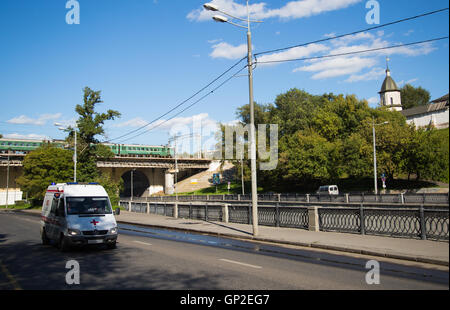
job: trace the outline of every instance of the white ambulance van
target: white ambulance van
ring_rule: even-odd
[[[55,242],[61,251],[66,251],[72,246],[81,246],[89,244],[105,244],[110,248],[115,248],[118,235],[118,227],[112,209],[108,195],[104,188],[96,183],[62,183],[50,185],[47,189],[43,203],[41,218],[41,226],[40,230],[43,245],[48,244],[52,241]]]

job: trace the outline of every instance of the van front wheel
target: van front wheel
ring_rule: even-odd
[[[113,241],[115,242],[109,243],[107,244],[107,248],[110,249],[116,249],[117,245],[116,246],[116,241]]]
[[[69,248],[69,244],[67,240],[62,233],[59,240],[58,246],[61,252],[67,252]]]

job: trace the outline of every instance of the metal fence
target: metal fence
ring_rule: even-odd
[[[305,205],[287,206],[276,203],[272,204],[261,202],[258,208],[258,224],[265,226],[298,228],[309,230],[310,226],[309,219],[317,216],[320,231],[328,231],[413,238],[419,239],[442,240],[449,241],[449,208],[429,206],[406,206],[398,207],[375,205],[369,205],[349,206],[344,204],[340,206],[332,205],[323,205],[316,207]],[[244,204],[239,202],[231,203],[212,202],[208,203],[190,202],[178,202],[178,218],[196,219],[208,221],[224,221],[233,223],[252,224],[252,208],[250,203]],[[132,212],[157,214],[167,216],[175,216],[175,202],[152,202],[121,200],[119,205]]]
[[[386,207],[368,207],[360,206],[359,208],[351,207],[324,207],[318,209],[319,219],[319,226],[321,231],[330,231],[356,233],[364,234],[414,238],[418,239],[445,240],[449,241],[449,209],[427,208],[423,206],[417,207],[398,208]]]
[[[208,221],[224,221],[224,208],[226,205],[228,217],[227,221],[233,223],[252,224],[252,208],[250,204],[235,204],[207,203],[203,204],[178,202],[178,218],[196,219]],[[258,223],[263,226],[286,227],[305,229],[309,228],[308,217],[308,208],[304,206],[297,207],[293,207],[266,205],[260,205],[258,208]],[[174,216],[174,203],[168,202],[155,202],[130,201],[120,200],[119,205],[132,212],[143,213],[148,213],[169,216]]]
[[[432,194],[417,194],[411,193],[389,194],[378,194],[380,195],[361,193],[349,193],[351,194],[329,195],[305,194],[258,194],[258,201],[283,202],[321,203],[371,203],[410,204],[449,204],[449,194],[442,193]],[[242,195],[226,194],[221,195],[178,195],[178,201],[183,202],[206,201],[251,201],[251,194]],[[133,198],[138,201],[163,202],[175,202],[176,196],[153,196],[155,197],[137,198]]]

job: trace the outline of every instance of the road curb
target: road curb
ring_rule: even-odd
[[[343,246],[325,244],[304,242],[289,241],[276,239],[248,236],[243,236],[239,235],[199,230],[169,226],[152,224],[139,223],[121,220],[116,217],[117,223],[162,229],[171,230],[206,235],[251,241],[260,242],[266,242],[287,245],[299,246],[316,249],[337,251],[340,252],[374,256],[400,260],[417,262],[449,267],[449,262],[444,260],[419,256],[414,256],[398,253],[393,253],[385,252],[363,249],[351,248]],[[42,214],[35,212],[27,212],[27,210],[15,210],[1,209],[0,212],[10,212],[15,213],[15,212],[32,216],[40,217]]]
[[[448,261],[424,257],[414,256],[409,256],[404,254],[373,251],[371,250],[359,249],[330,245],[314,243],[297,242],[249,236],[243,236],[232,234],[195,230],[193,229],[159,225],[139,223],[119,220],[115,219],[119,223],[160,229],[173,230],[204,235],[208,235],[218,237],[224,237],[249,241],[264,242],[305,247],[316,249],[327,250],[356,254],[367,255],[415,262],[424,263],[448,267],[449,265]]]

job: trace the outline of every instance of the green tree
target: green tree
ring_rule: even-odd
[[[410,143],[413,127],[407,124],[405,118],[401,113],[394,111],[389,111],[386,107],[382,107],[372,111],[372,118],[364,120],[361,125],[361,133],[365,138],[368,144],[373,145],[373,132],[372,127],[374,119],[375,124],[383,124],[375,126],[376,134],[376,149],[378,174],[385,172],[388,178],[392,180],[396,176],[406,171],[406,153]],[[371,154],[373,159],[373,150]],[[382,123],[387,122],[387,124]]]
[[[416,174],[416,179],[434,180],[448,183],[449,179],[449,129],[438,130],[432,127],[427,128],[422,128],[414,131],[408,148],[406,154],[406,165],[408,177],[412,174]]]
[[[79,138],[79,148],[81,151],[78,158],[79,166],[77,173],[77,179],[82,182],[91,181],[100,176],[96,164],[97,157],[109,157],[114,155],[106,146],[99,144],[98,136],[104,136],[105,132],[103,126],[105,121],[109,120],[113,120],[121,115],[118,111],[108,109],[106,113],[99,113],[94,111],[97,105],[103,102],[101,99],[101,91],[93,91],[88,87],[84,87],[83,105],[77,105],[75,110],[80,116],[77,122]]]
[[[401,97],[402,105],[403,109],[409,109],[418,106],[425,105],[429,103],[431,97],[429,91],[426,90],[421,87],[417,87],[417,88],[409,84],[405,84],[401,89]]]
[[[101,173],[99,176],[94,179],[94,182],[96,182],[102,185],[105,189],[108,194],[109,197],[112,205],[114,206],[118,206],[119,201],[120,197],[120,192],[123,190],[124,184],[122,177],[118,183],[114,181],[109,173]]]
[[[47,187],[53,182],[58,183],[70,182],[73,177],[73,152],[68,150],[57,148],[49,144],[46,144],[31,152],[24,158],[23,165],[23,175],[16,180],[22,191],[27,192],[29,197],[33,199],[40,200],[44,198]]]
[[[365,177],[370,176],[373,170],[373,151],[372,144],[367,141],[359,132],[356,132],[351,134],[348,138],[343,141],[342,154],[345,165],[343,163],[344,172],[348,177],[357,179],[361,179]]]

